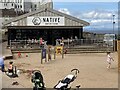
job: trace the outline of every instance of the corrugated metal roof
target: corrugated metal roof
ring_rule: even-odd
[[[83,26],[88,26],[91,24],[85,21],[72,16],[66,14],[53,9],[47,8],[43,8],[43,9],[32,12],[25,14],[22,15],[14,18],[14,19],[4,22],[3,23],[3,27],[11,23],[11,22],[15,22],[20,20],[24,18],[26,18],[33,15],[44,12],[48,11],[52,13],[59,14],[57,15],[65,17],[69,19],[77,22],[83,24]]]

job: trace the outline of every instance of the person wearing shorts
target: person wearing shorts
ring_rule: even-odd
[[[107,60],[108,66],[107,64],[107,69],[110,69],[111,67],[111,61],[115,61],[114,60],[110,55],[110,52],[107,52]]]

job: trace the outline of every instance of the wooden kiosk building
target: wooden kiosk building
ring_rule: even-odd
[[[48,42],[46,43],[48,44],[55,45],[55,40],[64,37],[64,39],[66,39],[72,37],[74,38],[76,36],[80,39],[84,38],[83,37],[83,28],[84,26],[88,26],[90,24],[87,22],[74,17],[60,12],[51,8],[43,8],[43,9],[28,13],[17,17],[11,20],[7,21],[3,23],[3,28],[6,28],[8,32],[8,45],[10,45],[10,40],[20,40],[37,39],[37,40],[41,37]]]

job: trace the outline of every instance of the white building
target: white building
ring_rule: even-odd
[[[14,9],[14,1],[12,0],[0,0],[0,9]]]
[[[35,1],[25,0],[0,0],[0,9],[14,9],[16,11],[21,11],[26,12],[35,11],[39,9],[44,7],[53,8],[53,4],[52,0],[39,0]]]
[[[31,6],[31,10],[29,11],[34,11],[44,8],[52,8],[53,10],[53,4],[52,0],[36,0],[32,2],[30,3],[32,3]]]
[[[31,1],[33,0],[29,1],[31,0],[0,0],[0,17],[2,20],[1,21],[5,21],[11,19],[9,18],[13,18],[20,15],[24,14],[28,12],[34,11],[44,8],[49,8],[53,9],[53,4],[52,0],[37,0]],[[0,26],[1,26],[1,22],[0,21]]]
[[[24,3],[25,5],[24,0],[14,0],[14,7],[16,11],[24,11]]]
[[[26,0],[0,0],[0,9],[14,9],[16,11],[26,11],[25,8],[29,6],[29,9],[31,5],[29,0],[29,2],[26,2]]]
[[[2,26],[2,22],[9,20],[17,16],[24,14],[28,12],[30,12],[42,9],[43,8],[52,8],[53,10],[53,4],[52,0],[0,0],[0,28]]]

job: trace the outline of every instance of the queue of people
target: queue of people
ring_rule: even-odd
[[[27,40],[28,44],[38,44],[43,45],[45,42],[46,41],[42,38],[38,39],[40,40],[34,39],[29,39]]]
[[[73,40],[73,37],[68,38],[65,40],[63,36],[61,39],[56,39],[56,45],[59,46],[57,45],[64,46],[65,45],[65,41],[69,48],[70,45],[74,46],[74,44],[78,42],[78,37],[76,35]]]
[[[39,45],[40,48],[45,46],[46,44],[47,46],[47,40],[46,42],[43,38],[39,38],[39,40],[35,39],[30,39],[30,37],[27,41],[27,46],[33,48],[34,47],[38,47]]]
[[[56,39],[56,45],[59,46],[57,45],[64,46],[64,38],[63,37],[60,39]]]

